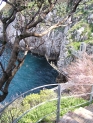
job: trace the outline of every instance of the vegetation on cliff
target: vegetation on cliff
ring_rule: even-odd
[[[10,24],[16,20],[17,21],[15,26],[13,27],[16,29],[16,33],[13,36],[14,40],[14,44],[12,46],[11,51],[11,55],[8,61],[6,61],[6,59],[2,60],[5,61],[2,63],[1,61],[0,64],[1,75],[0,82],[0,92],[1,90],[0,98],[0,102],[4,100],[6,97],[8,93],[8,91],[9,85],[11,81],[20,67],[21,67],[24,61],[26,55],[28,51],[32,49],[34,47],[29,47],[29,43],[26,39],[29,37],[40,37],[46,34],[53,29],[61,26],[65,24],[65,23],[73,14],[76,10],[82,0],[76,0],[76,2],[73,2],[73,3],[70,7],[69,11],[67,12],[66,17],[63,17],[63,19],[52,25],[47,29],[45,31],[41,32],[38,33],[36,29],[38,24],[42,22],[43,24],[45,19],[45,18],[48,13],[53,10],[54,7],[57,2],[57,0],[39,0],[29,1],[31,0],[23,1],[25,0],[15,1],[14,0],[8,1],[2,0],[1,3],[4,1],[5,2],[10,6],[9,10],[5,11],[3,9],[0,13],[0,20],[2,24],[3,29],[2,30],[3,34],[2,43],[0,49],[0,56],[3,56],[6,51],[6,48],[10,46],[11,48],[11,45],[8,45],[8,41],[9,42],[7,38],[8,36],[7,29]],[[22,40],[24,41],[25,51],[22,53],[20,49],[20,43]],[[7,65],[8,66],[4,66],[4,62],[7,62]],[[37,48],[41,45],[43,44],[41,43]],[[11,12],[10,10],[11,8]]]
[[[70,42],[70,46],[72,46],[77,50],[79,49],[81,42],[86,42],[84,43],[89,44],[93,43],[93,23],[92,25],[93,21],[92,22],[93,18],[93,0],[87,0],[85,1],[83,0],[78,7],[74,15],[73,15],[71,27],[68,34],[68,38]]]

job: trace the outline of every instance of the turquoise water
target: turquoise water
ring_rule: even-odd
[[[28,90],[36,87],[39,86],[47,84],[51,84],[55,83],[56,78],[58,74],[47,62],[45,58],[41,57],[37,57],[32,55],[29,53],[27,56],[23,65],[19,70],[13,79],[9,87],[9,93],[6,99],[5,98],[5,102],[9,102],[10,101],[14,98],[22,93],[27,91]]]

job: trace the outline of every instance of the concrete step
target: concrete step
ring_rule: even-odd
[[[69,112],[64,116],[63,117],[59,123],[93,123],[93,113],[90,111],[84,108],[80,107],[81,108],[77,109],[73,112]]]
[[[90,105],[84,108],[86,109],[92,112],[93,112],[93,104]]]
[[[71,119],[72,112],[69,112],[61,118],[59,123],[80,123],[78,122],[72,118]]]

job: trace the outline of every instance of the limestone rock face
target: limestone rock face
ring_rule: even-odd
[[[60,27],[56,29],[53,30],[41,38],[33,37],[26,38],[26,40],[32,53],[45,56],[49,62],[54,61],[52,62],[56,61],[56,68],[61,74],[64,66],[70,63],[73,59],[72,55],[79,58],[80,56],[81,58],[82,50],[82,43],[83,45],[83,49],[84,53],[86,51],[89,53],[93,53],[93,45],[90,44],[93,42],[93,8],[93,0],[82,0],[82,1],[76,12],[74,13],[73,17],[69,18],[66,23],[72,23],[64,27]],[[58,15],[57,16],[57,11],[55,8],[54,11],[49,13],[45,19],[46,26],[41,26],[41,24],[38,24],[36,28],[34,29],[39,33],[45,30],[52,25],[54,24],[52,23],[57,23],[57,22],[62,20],[63,18]],[[16,23],[16,19],[13,23],[11,23],[7,29],[8,40],[13,44],[15,40],[16,31],[15,27]],[[24,49],[25,45],[25,44],[24,40],[21,40],[20,43],[21,48]],[[2,25],[0,22],[0,39],[2,36]],[[18,31],[18,34],[20,34],[20,31]]]
[[[93,23],[93,14],[91,13],[88,17],[88,23]]]

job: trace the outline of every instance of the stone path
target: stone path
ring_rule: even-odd
[[[80,107],[81,108],[77,109],[73,112],[71,112],[71,111],[66,114],[66,115],[61,118],[59,123],[93,123],[93,104],[89,106],[84,108]]]

